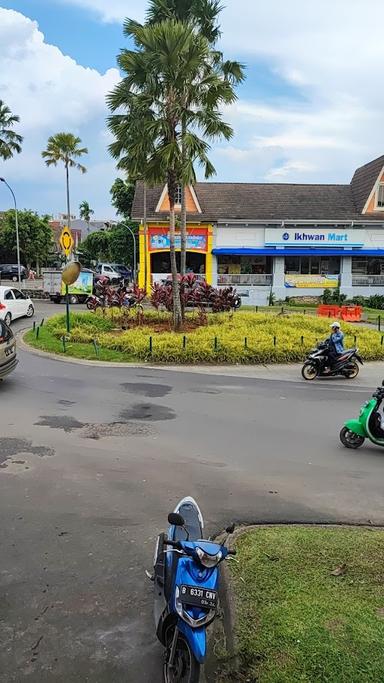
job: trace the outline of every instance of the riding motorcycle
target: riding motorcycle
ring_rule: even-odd
[[[382,386],[377,389],[370,400],[365,403],[361,408],[359,418],[347,421],[341,431],[340,436],[341,443],[348,449],[356,449],[362,446],[366,439],[379,446],[384,447],[384,432],[381,421],[380,408],[384,398],[384,380]]]
[[[359,373],[359,367],[358,362],[363,366],[363,361],[359,353],[358,348],[349,349],[339,356],[331,363],[329,358],[330,346],[330,341],[328,340],[318,343],[316,347],[310,351],[305,361],[301,372],[302,376],[305,380],[310,381],[320,377],[341,375],[349,379],[355,379]]]
[[[167,534],[163,533],[158,536],[154,558],[154,574],[148,577],[154,582],[154,592],[155,602],[154,609],[156,633],[159,640],[165,649],[163,668],[163,683],[197,683],[200,679],[200,668],[206,657],[206,629],[215,619],[218,607],[219,564],[236,552],[226,547],[203,539],[204,522],[200,509],[193,498],[187,497],[178,504],[174,512],[168,516],[169,528]],[[234,532],[232,527],[228,532]]]

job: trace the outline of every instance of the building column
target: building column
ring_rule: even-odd
[[[218,274],[214,274],[214,261],[216,261],[212,253],[213,247],[213,229],[211,225],[208,228],[207,242],[206,265],[206,273],[205,275],[207,284],[211,285],[214,284],[214,276],[217,282],[217,275]],[[217,267],[215,272],[217,273]]]
[[[144,228],[141,223],[139,230],[139,263],[140,265],[138,277],[138,283],[140,288],[146,288],[145,275],[145,269],[146,271],[145,264],[146,254],[145,241]]]
[[[279,256],[277,257],[273,257],[273,283],[272,290],[275,295],[278,299],[284,299],[287,295],[287,291],[285,287],[285,256]]]
[[[349,297],[353,296],[352,273],[352,257],[341,257],[341,264],[340,287],[340,293],[345,294]]]

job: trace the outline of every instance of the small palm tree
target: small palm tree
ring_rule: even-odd
[[[91,215],[94,215],[94,211],[90,208],[90,206],[88,202],[84,200],[85,201],[82,201],[79,207],[80,215],[80,217],[83,221],[84,219],[87,223],[87,232],[89,235],[90,225]]]
[[[48,141],[46,150],[42,152],[42,156],[47,166],[56,165],[60,162],[64,163],[66,174],[67,213],[68,227],[70,227],[71,216],[70,205],[69,168],[75,168],[82,173],[86,172],[86,167],[77,162],[76,159],[88,153],[88,149],[80,146],[82,142],[80,138],[70,133],[62,132],[50,137]]]
[[[23,137],[12,130],[15,124],[20,120],[19,116],[12,114],[10,110],[1,99],[0,101],[0,157],[4,160],[10,159],[15,153],[21,153],[22,149],[21,145],[23,141]]]

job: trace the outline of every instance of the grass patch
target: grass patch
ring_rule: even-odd
[[[107,310],[106,314],[78,313],[72,315],[70,340],[67,345],[67,355],[83,358],[96,358],[92,340],[96,339],[100,347],[100,359],[107,360],[186,364],[202,363],[223,364],[248,364],[300,362],[319,339],[324,339],[330,332],[328,319],[296,314],[283,315],[267,313],[238,312],[234,314],[209,314],[206,325],[200,325],[198,314],[187,314],[186,331],[179,333],[171,332],[169,314],[146,310],[139,326],[136,312]],[[365,360],[375,360],[384,359],[384,337],[376,331],[367,327],[344,323],[345,347],[351,347],[357,344]],[[40,336],[37,341],[31,332],[25,337],[29,344],[45,350],[63,353],[61,338],[66,335],[65,316],[61,315],[50,319],[40,331]]]
[[[263,527],[242,534],[236,542],[238,563],[230,563],[236,610],[236,634],[238,642],[241,671],[222,677],[220,681],[256,681],[260,683],[326,683],[378,683],[384,680],[384,651],[382,647],[384,636],[384,540],[382,531],[373,529],[308,527]],[[345,564],[345,575],[333,576],[332,571]]]

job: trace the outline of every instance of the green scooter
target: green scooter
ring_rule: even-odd
[[[381,386],[375,391],[371,399],[362,406],[358,419],[350,420],[346,422],[340,433],[340,439],[342,444],[347,448],[352,449],[356,449],[362,446],[366,439],[379,446],[384,447],[384,432],[381,422],[381,416],[379,410],[384,398],[384,380]]]

